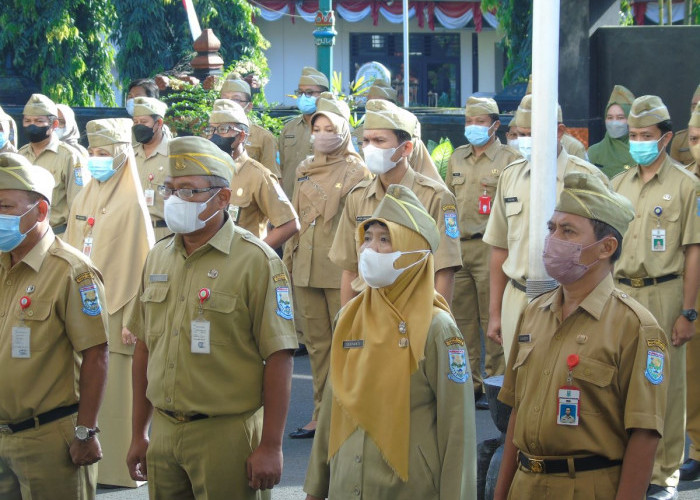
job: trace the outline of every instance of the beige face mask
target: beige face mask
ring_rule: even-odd
[[[692,157],[695,159],[696,163],[700,165],[700,143],[698,143],[689,147]]]

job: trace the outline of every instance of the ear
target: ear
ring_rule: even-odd
[[[37,206],[39,213],[39,215],[37,219],[38,222],[42,222],[48,218],[49,210],[49,206],[48,202],[44,199],[42,198]]]
[[[51,130],[55,130],[59,126],[59,122],[57,118],[56,120],[53,121],[51,125]]]
[[[412,153],[414,149],[414,145],[413,140],[409,141],[408,141],[404,144],[401,156],[403,157],[407,157]]]
[[[660,142],[661,146],[660,150],[666,149],[667,147],[670,143],[673,137],[673,133],[672,131],[668,131]]]
[[[563,123],[559,123],[557,127],[557,140],[560,141],[565,133],[566,133],[566,127]]]
[[[221,188],[217,194],[215,199],[218,209],[225,209],[229,204],[232,192],[230,188]]]
[[[614,254],[618,247],[618,243],[616,238],[612,236],[605,237],[600,247],[599,254],[599,258],[602,260],[610,258]]]
[[[497,121],[494,121],[491,127],[497,132],[500,128],[501,124],[500,120],[495,120]]]

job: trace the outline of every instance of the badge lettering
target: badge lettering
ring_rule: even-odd
[[[457,337],[450,337],[444,341],[446,346],[451,346],[455,345],[460,346],[464,346],[465,342],[463,338]]]
[[[369,219],[372,216],[357,216],[356,218],[356,222],[359,223],[364,222],[364,221]]]
[[[275,282],[282,281],[286,281],[287,279],[286,275],[284,273],[280,273],[273,276],[273,281]]]
[[[648,339],[647,342],[648,347],[652,348],[656,348],[662,351],[666,350],[665,349],[665,345],[662,340],[656,339]]]
[[[506,203],[517,202],[518,200],[518,198],[516,197],[504,197],[504,202]]]
[[[443,205],[442,208],[443,212],[456,212],[456,206],[451,204],[446,204],[448,205]]]
[[[364,340],[346,340],[348,341],[343,341],[342,346],[343,344],[343,348],[347,349],[358,348],[362,348],[364,345]]]
[[[518,342],[521,343],[527,343],[531,342],[531,334],[521,334],[523,335],[518,335]]]
[[[154,282],[167,282],[168,280],[168,275],[166,274],[151,274],[149,277],[149,282],[153,283]]]
[[[297,182],[300,182],[305,181],[309,179],[309,176],[307,175],[305,176],[299,177],[297,180]]]
[[[87,221],[87,216],[81,215],[77,215],[75,216],[76,220],[83,221]]]
[[[93,280],[94,278],[94,274],[90,272],[83,272],[75,277],[75,281],[78,283],[82,283],[80,282],[90,279],[88,280]]]

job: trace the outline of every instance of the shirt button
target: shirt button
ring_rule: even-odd
[[[363,458],[359,455],[356,455],[355,458],[356,463],[361,463],[362,459]]]
[[[165,398],[166,403],[171,403],[171,401],[172,401],[170,397],[166,397],[166,400]]]
[[[561,337],[560,334],[556,334],[554,337],[555,340],[560,340]]]
[[[7,280],[6,283],[7,286],[12,285],[12,281],[11,280]]]
[[[172,362],[171,361],[168,365],[169,368],[174,368],[174,363]]]
[[[181,302],[185,300],[185,297],[184,296],[180,296],[179,300],[181,301]]]
[[[175,329],[173,331],[173,336],[177,336],[178,335],[178,331],[179,330]]]
[[[584,370],[585,375],[589,375],[591,374],[591,370],[587,368],[587,369]]]
[[[540,407],[539,406],[535,406],[534,408],[534,412],[537,413],[540,411]]]
[[[550,374],[550,370],[549,369],[545,369],[544,372],[545,375],[549,375]]]
[[[359,496],[361,492],[359,488],[360,487],[355,487],[353,491],[353,492],[355,496]]]
[[[33,317],[34,312],[31,310],[27,312],[27,315],[31,317],[32,315]]]
[[[536,449],[536,445],[533,441],[532,443],[531,441],[530,446],[532,449]]]

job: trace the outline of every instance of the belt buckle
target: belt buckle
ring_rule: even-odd
[[[5,424],[0,424],[0,434],[7,434],[5,435],[13,434],[13,432],[9,425]]]
[[[179,422],[189,422],[189,420],[190,420],[188,416],[181,412],[174,412],[174,418]]]
[[[528,458],[528,464],[531,472],[536,473],[544,473],[545,471],[545,465],[544,460],[538,459]]]
[[[645,286],[644,282],[644,278],[631,278],[630,281],[630,285],[635,288],[641,288]]]

